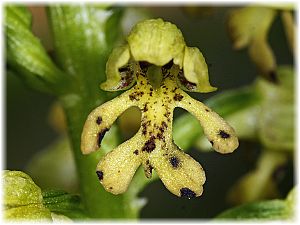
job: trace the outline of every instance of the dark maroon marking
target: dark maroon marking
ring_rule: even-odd
[[[142,134],[145,135],[146,135],[147,131],[147,127],[149,126],[151,122],[149,121],[145,121],[147,122],[144,122],[141,124],[142,128]]]
[[[148,111],[148,104],[147,102],[144,106],[143,111],[144,112]]]
[[[142,133],[144,135],[146,135],[147,131],[147,130],[146,126],[143,126]]]
[[[207,112],[211,111],[210,110],[206,108],[205,111]]]
[[[178,74],[178,78],[180,82],[183,86],[189,90],[195,90],[197,86],[195,85],[197,84],[188,81],[184,76],[183,70],[181,69]]]
[[[272,179],[278,183],[282,180],[283,180],[283,179],[286,174],[288,169],[288,165],[286,164],[282,164],[276,167],[274,172],[272,174]]]
[[[131,101],[135,100],[139,100],[136,95],[136,92],[133,93],[129,95],[129,98]]]
[[[149,178],[153,177],[152,176],[152,172],[153,168],[152,165],[151,165],[148,163],[147,162],[147,167],[144,169],[146,177]]]
[[[230,135],[224,131],[222,129],[221,131],[220,129],[219,134],[223,139],[226,139],[230,137]]]
[[[167,63],[168,64],[163,65],[163,68],[166,69],[171,69],[171,68],[173,65],[173,60],[172,60]]]
[[[174,92],[179,88],[176,87],[171,91]]]
[[[165,114],[164,112],[164,115],[167,119],[168,122],[172,121],[170,119],[170,114],[171,114],[168,110]]]
[[[157,138],[160,140],[162,140],[163,136],[164,135],[160,132],[158,133],[157,134]]]
[[[141,97],[145,94],[144,93],[143,91],[135,91],[137,92],[133,92],[133,93],[129,95],[129,99],[132,100],[139,100],[139,97]]]
[[[97,142],[99,148],[101,145],[102,140],[105,134],[109,129],[110,128],[104,128],[103,130],[98,133],[98,137]]]
[[[104,176],[103,171],[96,171],[96,175],[97,173],[98,178],[100,181],[103,180],[103,174]]]
[[[166,131],[165,130],[168,126],[166,122],[164,121],[162,121],[161,125],[162,126],[158,129],[162,132]]]
[[[132,70],[130,65],[128,63],[126,66],[119,68],[119,70],[121,78],[119,86],[115,89],[118,90],[123,88],[126,87],[132,83],[134,78],[133,74],[133,70]]]
[[[130,94],[129,97],[130,100],[133,101],[131,100],[136,100],[136,98],[134,94]]]
[[[180,189],[181,197],[185,197],[189,199],[196,197],[196,196],[195,192],[194,192],[188,188],[182,188]]]
[[[133,153],[136,155],[140,154],[139,153],[138,149],[137,151],[136,149]]]
[[[142,151],[145,151],[149,153],[153,151],[154,150],[156,146],[155,142],[155,138],[154,136],[150,136],[152,137],[147,141],[145,143],[142,149]]]
[[[183,98],[183,96],[177,93],[176,93],[174,97],[174,100],[177,101],[181,101]]]
[[[157,134],[157,138],[160,140],[164,139],[164,135],[163,134],[165,130],[168,126],[166,122],[164,121],[162,121],[161,126],[158,127],[158,126],[155,127],[159,129],[159,132]]]
[[[214,142],[212,141],[210,141],[210,142],[213,147]]]
[[[178,168],[180,160],[179,162],[179,160],[176,156],[172,156],[169,161],[170,161],[171,165],[175,168]]]
[[[102,117],[100,116],[98,116],[96,120],[96,122],[99,126],[100,125],[102,121]]]
[[[148,69],[148,67],[152,64],[146,61],[141,61],[140,60],[139,65],[143,73],[146,73]]]
[[[130,68],[127,66],[119,68],[119,71],[120,73],[129,72]]]
[[[277,84],[279,83],[278,77],[275,71],[271,71],[269,74],[269,79],[272,83]]]
[[[114,187],[109,187],[110,190],[114,189],[112,188]]]

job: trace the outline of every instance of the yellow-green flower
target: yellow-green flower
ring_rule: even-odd
[[[182,151],[173,141],[172,134],[173,111],[175,107],[181,107],[193,114],[199,121],[203,128],[205,134],[215,150],[221,153],[230,153],[238,147],[238,140],[232,127],[225,122],[220,116],[202,103],[193,99],[182,90],[201,92],[208,92],[217,90],[209,84],[207,65],[203,56],[197,48],[187,47],[181,32],[176,26],[160,19],[152,19],[138,23],[132,30],[127,39],[127,44],[114,49],[109,58],[106,67],[107,81],[100,85],[102,89],[109,91],[125,90],[131,88],[114,99],[105,103],[92,111],[88,117],[83,129],[81,147],[83,154],[88,154],[99,149],[102,139],[117,118],[128,108],[136,106],[142,111],[141,126],[135,136],[120,145],[102,158],[97,167],[97,174],[100,181],[106,190],[114,194],[120,194],[126,191],[138,167],[143,164],[146,177],[150,178],[154,169],[166,187],[175,195],[190,198],[202,195],[205,178],[205,174],[200,164],[187,154]]]
[[[276,80],[276,59],[272,50],[268,42],[268,33],[277,15],[280,13],[289,45],[292,51],[294,51],[294,36],[295,26],[291,12],[293,7],[289,5],[275,5],[274,7],[270,6],[252,6],[244,7],[240,9],[234,10],[229,14],[228,25],[229,33],[233,43],[233,47],[236,49],[240,49],[248,47],[248,52],[251,59],[261,73],[272,80]]]

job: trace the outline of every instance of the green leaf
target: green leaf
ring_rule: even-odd
[[[273,200],[257,202],[245,204],[225,211],[216,217],[219,220],[229,219],[246,220],[289,220],[293,219],[296,199],[296,188],[293,188],[287,196],[285,200],[281,200],[277,199]]]
[[[5,7],[5,20],[4,24],[5,28],[6,47],[7,61],[10,68],[18,75],[30,86],[39,90],[56,94],[62,93],[66,90],[68,85],[66,76],[54,65],[41,44],[39,39],[34,36],[31,31],[31,16],[27,8],[19,6],[12,6],[10,5]]]
[[[4,171],[3,177],[4,181],[4,204],[6,208],[12,207],[31,204],[37,204],[41,202],[42,200],[41,192],[40,188],[36,185],[28,175],[20,171]]]
[[[232,209],[230,209],[217,216],[218,219],[241,219],[239,220],[246,219],[261,219],[276,220],[287,219],[288,215],[286,211],[286,205],[284,201],[282,200],[270,200],[272,201],[267,201],[255,203],[246,204]]]
[[[70,194],[64,191],[54,190],[43,191],[43,203],[47,209],[48,208],[51,212],[53,212],[56,214],[61,214],[66,216],[72,219],[84,219],[88,218],[84,210],[79,196],[78,195]]]
[[[3,185],[4,195],[3,201],[4,209],[4,218],[8,220],[27,220],[44,221],[51,220],[51,216],[50,211],[45,208],[42,202],[43,200],[42,194],[40,189],[32,180],[28,175],[20,171],[9,171],[7,170],[3,172],[2,178],[4,186]]]

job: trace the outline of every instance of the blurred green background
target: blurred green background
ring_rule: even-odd
[[[230,6],[218,7],[203,6],[194,8],[194,13],[188,8],[181,6],[153,6],[138,6],[130,5],[136,10],[149,13],[154,18],[159,17],[176,24],[182,32],[188,46],[198,47],[204,55],[209,68],[210,81],[213,86],[218,87],[218,91],[207,94],[194,93],[190,95],[202,101],[223,90],[235,88],[250,84],[258,75],[254,65],[250,60],[246,50],[234,51],[229,38],[225,24]],[[202,153],[195,149],[191,149],[188,153],[205,168],[207,180],[204,186],[204,194],[199,198],[188,200],[179,198],[171,194],[163,185],[159,179],[146,187],[140,195],[148,198],[148,204],[142,209],[141,218],[211,218],[230,206],[226,201],[226,194],[229,189],[238,178],[255,166],[255,162],[260,152],[260,146],[256,143],[240,141],[240,146],[233,154],[221,155],[215,152]],[[6,168],[12,170],[23,170],[33,155],[53,142],[58,136],[57,132],[50,127],[48,120],[49,110],[53,102],[54,98],[27,88],[16,76],[7,73],[6,80],[6,160]],[[288,48],[281,20],[277,17],[269,33],[269,42],[276,56],[278,65],[293,64],[293,58]],[[35,34],[40,37],[47,50],[51,53],[51,34],[48,30],[44,7],[34,5],[31,9],[34,17],[33,29]],[[292,184],[287,182],[282,188],[282,197],[286,194]],[[293,177],[293,168],[286,168],[285,177]],[[177,109],[175,113],[175,117],[184,111]],[[99,188],[103,187],[99,183]]]

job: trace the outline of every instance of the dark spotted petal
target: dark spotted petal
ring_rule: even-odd
[[[180,150],[175,144],[171,144],[167,152],[171,152],[167,155],[162,154],[166,151],[158,151],[154,153],[151,157],[150,162],[154,168],[160,178],[169,191],[176,195],[189,198],[193,197],[197,197],[201,195],[203,191],[203,185],[206,179],[204,171],[200,164],[191,157]]]
[[[132,92],[128,91],[115,98],[114,99],[103,104],[92,111],[89,115],[87,119],[83,128],[81,139],[81,149],[83,154],[88,154],[98,149],[101,145],[102,140],[105,134],[110,128],[116,119],[128,108],[134,105],[134,101],[128,101],[130,93]]]
[[[109,192],[115,194],[119,194],[124,193],[127,189],[137,169],[141,163],[141,160],[139,156],[135,154],[133,149],[137,148],[139,137],[141,136],[137,135],[136,136],[121,144],[115,149],[104,156],[99,163],[97,167],[97,173],[99,180],[105,189]]]
[[[205,135],[211,143],[213,148],[217,151],[221,153],[230,153],[234,151],[238,147],[239,143],[238,144],[238,139],[233,128],[221,117],[216,113],[202,103],[191,98],[185,93],[182,91],[181,95],[185,96],[182,101],[178,102],[177,105],[182,108],[186,109],[188,111],[198,119],[200,123],[203,128]]]

